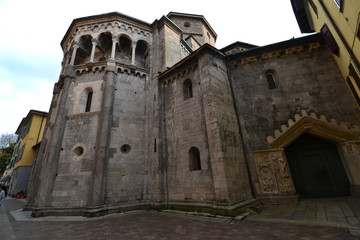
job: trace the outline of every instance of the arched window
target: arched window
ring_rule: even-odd
[[[198,148],[195,147],[191,147],[189,151],[189,163],[190,171],[201,170],[200,152],[199,152]]]
[[[129,64],[131,63],[132,47],[132,40],[126,35],[122,35],[119,37],[120,55],[119,53],[120,61],[123,63]]]
[[[86,99],[85,108],[83,108],[84,110],[84,112],[90,112],[91,108],[92,101],[93,95],[93,90],[91,88],[87,88],[85,91],[83,101]],[[84,103],[85,102],[81,103],[84,104]],[[83,107],[85,106],[83,105],[82,105]]]
[[[185,80],[183,84],[183,88],[184,100],[188,99],[193,97],[193,94],[192,83],[190,79],[186,79],[188,80]]]
[[[188,28],[191,27],[191,23],[189,22],[184,22],[184,27]]]
[[[111,33],[107,32],[103,33],[102,32],[98,38],[98,43],[97,48],[95,54],[95,59],[97,59],[99,61],[106,61],[111,56],[112,44],[112,37]]]
[[[273,70],[267,70],[265,73],[266,78],[268,85],[269,89],[274,89],[276,88],[275,79],[275,71]]]
[[[89,61],[91,53],[92,45],[92,37],[89,35],[85,35],[81,37],[78,44],[79,48],[77,49],[74,65],[84,64]]]
[[[135,53],[135,64],[140,67],[144,68],[148,68],[148,53],[149,47],[148,49],[148,44],[147,42],[143,40],[139,40],[137,43]]]

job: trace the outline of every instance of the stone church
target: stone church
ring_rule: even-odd
[[[64,53],[61,75],[55,84],[46,130],[32,170],[26,209],[31,210],[34,216],[55,215],[71,215],[94,216],[137,209],[170,208],[234,215],[253,205],[264,203],[281,203],[297,201],[302,198],[360,195],[360,131],[357,125],[360,121],[360,111],[321,35],[317,34],[260,47],[242,42],[236,42],[220,50],[215,47],[217,35],[204,16],[172,12],[151,24],[117,12],[74,19],[60,44]]]

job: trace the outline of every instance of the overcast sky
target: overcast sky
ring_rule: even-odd
[[[290,0],[225,0],[221,1],[185,0],[178,1],[162,0],[134,0],[130,1],[116,0],[103,0],[99,1],[83,0],[0,0],[0,123],[0,134],[15,132],[22,119],[32,109],[43,111],[48,111],[51,102],[53,85],[58,79],[60,71],[60,65],[63,57],[60,42],[74,18],[82,17],[117,11],[141,20],[151,23],[172,11],[186,13],[203,15],[218,35],[216,47],[220,49],[236,41],[244,42],[261,46],[301,36],[300,32],[291,7]]]

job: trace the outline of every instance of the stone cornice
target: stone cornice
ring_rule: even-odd
[[[225,58],[229,67],[233,68],[239,65],[251,64],[260,61],[267,60],[280,57],[308,51],[312,51],[321,48],[323,45],[323,40],[320,34],[314,34],[309,36],[308,36],[277,43],[261,47],[256,47],[225,56]]]
[[[132,75],[144,77],[148,76],[150,73],[149,69],[145,69],[136,67],[132,65],[123,64],[118,62],[115,62],[114,68],[114,72],[119,73],[126,73],[130,75]],[[107,63],[105,62],[100,62],[96,63],[91,63],[80,65],[74,66],[75,72],[78,76],[84,74],[91,72],[95,73],[96,72],[102,72],[107,70]]]

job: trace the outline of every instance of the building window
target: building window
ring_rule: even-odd
[[[154,142],[154,152],[157,152],[157,141],[155,137]]]
[[[81,156],[84,152],[84,148],[80,146],[79,146],[75,148],[74,147],[73,153],[74,151],[75,156]]]
[[[353,83],[349,77],[348,76],[346,80],[348,84],[348,86],[349,86],[352,93],[359,107],[360,107],[360,98],[356,91],[355,87]]]
[[[184,100],[188,99],[193,97],[193,94],[192,83],[190,79],[188,79],[184,81],[183,86]]]
[[[87,99],[86,103],[85,112],[90,112],[92,100],[93,92],[91,91],[89,91],[87,95]]]
[[[275,79],[275,71],[273,70],[267,70],[265,73],[266,78],[269,90],[270,89],[274,89],[276,88]]]
[[[190,22],[184,22],[184,27],[188,27],[187,28],[191,26]]]
[[[348,69],[349,67],[349,72],[352,77],[353,77],[356,83],[358,88],[360,89],[360,77],[357,73],[353,65],[350,62]]]
[[[126,144],[125,144],[121,146],[120,149],[122,153],[127,154],[131,151],[131,149],[130,145]]]
[[[26,145],[25,143],[20,149],[17,156],[16,162],[20,161],[22,159],[25,148],[25,144]]]
[[[199,152],[198,148],[195,147],[191,147],[189,151],[189,163],[190,171],[201,170],[200,152]]]
[[[323,36],[327,46],[331,51],[334,54],[338,56],[339,56],[339,47],[335,39],[329,29],[327,25],[325,24],[324,24],[320,31],[321,32]]]

